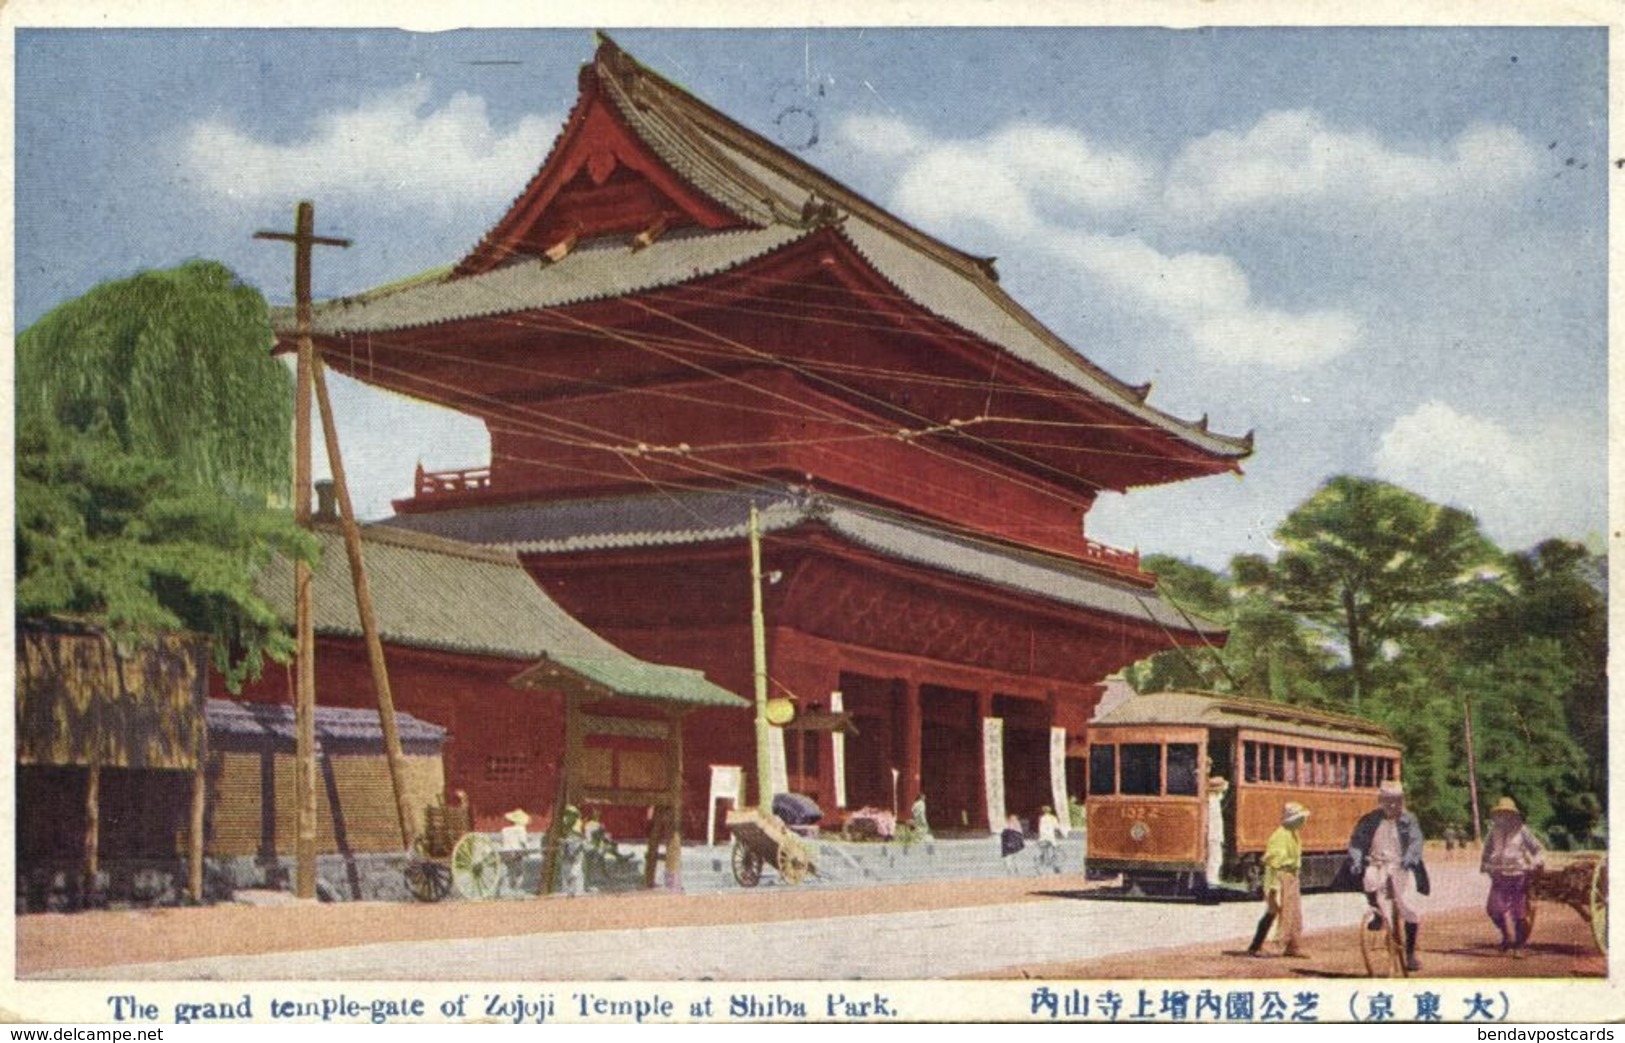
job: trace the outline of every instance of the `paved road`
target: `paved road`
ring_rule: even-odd
[[[1217,906],[1056,898],[1049,900],[760,923],[607,930],[554,931],[511,936],[392,942],[288,952],[196,958],[163,963],[127,964],[55,972],[44,977],[143,980],[600,980],[921,979],[985,975],[1018,965],[1093,959],[1133,952],[1235,940],[1249,935],[1261,908],[1256,902],[1235,902]],[[1486,887],[1471,866],[1440,866],[1424,912],[1482,904]],[[1363,900],[1358,894],[1307,896],[1304,915],[1310,928],[1354,922]],[[862,908],[862,891],[853,891],[853,907]]]

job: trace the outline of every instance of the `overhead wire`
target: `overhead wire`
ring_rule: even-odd
[[[646,351],[652,351],[668,360],[694,369],[713,378],[744,387],[757,394],[761,394],[811,412],[833,422],[855,426],[866,433],[853,439],[858,440],[871,437],[893,437],[911,434],[906,429],[902,431],[879,429],[847,416],[810,406],[806,403],[717,369],[662,349],[652,342],[655,338],[646,336],[634,337],[591,323],[553,308],[541,309],[566,321],[570,326],[587,334],[613,339]],[[633,300],[633,304],[653,315],[689,328],[752,358],[785,368],[843,393],[865,399],[929,425],[932,418],[878,398],[850,385],[815,372],[807,365],[792,362],[720,334],[716,331],[697,326],[645,302]],[[1063,500],[1070,506],[1076,506],[1075,498],[1044,485],[1037,485],[1001,470],[995,471],[975,463],[944,454],[934,446],[927,445],[905,436],[902,441],[919,446],[924,451],[950,459],[958,466],[964,466],[1017,484],[1046,496]],[[1081,481],[1098,489],[1102,485],[1082,475],[1060,469],[1025,454],[1015,452],[997,442],[964,433],[956,427],[949,427],[972,442],[1027,465],[1037,467],[1072,481]],[[591,381],[571,378],[574,383],[626,391],[646,391],[710,405],[719,404],[698,396],[686,395],[666,389],[634,388],[601,381]],[[539,426],[539,433],[576,447],[624,454],[629,447],[597,443],[567,437]],[[689,453],[761,447],[786,446],[798,444],[787,440],[765,440],[757,443],[735,442],[712,447],[688,448]],[[600,437],[625,438],[625,435],[562,418],[548,417],[551,421],[571,427],[596,431]],[[508,412],[531,412],[507,400],[492,396],[473,396],[484,398]],[[1049,451],[1064,450],[1086,451],[1097,447],[1075,447],[1029,442],[1025,446]],[[483,365],[503,365],[498,363],[458,356],[464,364]],[[503,321],[520,326],[532,326],[530,321],[505,316]],[[938,424],[925,430],[943,432],[943,426]],[[373,355],[373,337],[369,335],[369,356]],[[926,479],[927,483],[941,490],[947,488]],[[808,439],[799,444],[819,444],[819,440]],[[694,341],[685,341],[684,347],[694,347]],[[798,316],[776,313],[779,317],[793,318]],[[896,326],[886,326],[887,332],[895,332]],[[984,387],[986,382],[977,382],[976,387]],[[1043,527],[1047,529],[1056,528],[1052,523]],[[664,300],[670,296],[655,293]],[[744,403],[729,403],[734,408]],[[898,376],[910,376],[900,370]],[[420,383],[425,382],[422,377],[416,377]],[[553,330],[565,331],[554,325]],[[510,299],[506,303],[521,303]],[[1100,452],[1120,452],[1096,449]],[[402,345],[404,350],[415,350]],[[1028,516],[1029,521],[1039,520]],[[375,366],[375,359],[368,359]]]

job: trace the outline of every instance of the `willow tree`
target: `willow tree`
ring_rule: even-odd
[[[195,262],[105,285],[57,308],[19,336],[17,350],[16,612],[20,615],[74,615],[125,633],[184,628],[213,635],[215,659],[232,686],[257,672],[266,655],[285,659],[291,645],[272,608],[254,593],[253,574],[275,552],[313,558],[315,544],[268,500],[285,495],[290,463],[291,378],[269,352],[272,339],[265,300],[216,262]]]
[[[265,299],[218,262],[194,261],[173,269],[152,271],[103,285],[47,314],[18,337],[15,397],[20,428],[57,425],[90,435],[133,454],[173,461],[183,476],[225,491],[264,498],[285,495],[290,473],[291,378],[286,368],[269,354],[272,333]]]

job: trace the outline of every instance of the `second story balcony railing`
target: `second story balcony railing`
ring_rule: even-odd
[[[489,489],[491,485],[491,472],[489,467],[447,471],[427,471],[419,464],[416,470],[414,486],[416,495],[421,497],[477,491]]]
[[[1084,537],[1083,541],[1083,559],[1087,562],[1112,571],[1143,577],[1140,567],[1140,554],[1138,550],[1126,550],[1106,545]]]

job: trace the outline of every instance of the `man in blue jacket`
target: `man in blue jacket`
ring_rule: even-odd
[[[1378,896],[1391,887],[1395,909],[1404,923],[1407,968],[1413,972],[1422,969],[1415,955],[1420,917],[1410,898],[1410,876],[1415,872],[1417,892],[1426,896],[1430,889],[1423,858],[1423,835],[1418,819],[1404,808],[1404,789],[1396,779],[1382,782],[1379,792],[1379,807],[1361,818],[1355,827],[1349,841],[1349,870],[1358,879],[1374,912],[1368,928],[1379,931],[1385,927],[1378,910]]]

